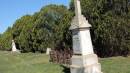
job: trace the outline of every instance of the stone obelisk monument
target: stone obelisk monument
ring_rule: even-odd
[[[71,69],[71,73],[102,73],[101,70],[101,66],[99,62],[98,64],[98,58],[96,54],[94,54],[92,43],[90,33],[90,28],[91,26],[83,15],[82,16],[80,4],[80,0],[74,0],[75,8],[75,16],[72,21],[70,29],[72,31],[73,37],[73,49],[74,55],[72,56],[71,63],[72,61]]]

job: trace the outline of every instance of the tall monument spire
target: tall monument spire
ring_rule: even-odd
[[[74,0],[75,4],[74,2],[75,6],[75,12],[76,16],[81,16],[81,10],[80,1],[78,0]]]
[[[91,38],[90,31],[89,29],[91,26],[86,19],[82,14],[81,11],[80,0],[74,0],[75,8],[75,16],[72,21],[71,25],[70,30],[72,30],[73,46],[73,53],[74,53],[71,59],[72,64],[71,67],[71,73],[102,73],[101,70],[100,62],[99,64],[98,62],[98,58],[96,54],[94,54],[92,43]]]

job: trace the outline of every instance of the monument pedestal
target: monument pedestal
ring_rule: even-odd
[[[90,54],[88,55],[73,55],[71,60],[72,62],[71,69],[71,73],[102,73],[101,70],[101,66],[99,62],[98,64],[98,59],[96,54]]]

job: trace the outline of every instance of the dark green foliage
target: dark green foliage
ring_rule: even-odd
[[[0,38],[0,50],[10,50],[11,48],[12,34],[11,36],[12,30],[10,27],[6,30],[6,32],[1,35]]]
[[[17,20],[12,29],[13,33],[12,31],[13,38],[16,42],[17,46],[17,48],[21,50],[22,51],[26,52],[29,51],[27,52],[31,51],[32,47],[32,43],[31,39],[32,41],[31,37],[33,25],[33,21],[34,22],[32,18],[33,18],[33,17],[29,15],[26,15]]]
[[[43,51],[45,51],[45,48],[49,47],[54,48],[58,47],[57,46],[59,47],[59,43],[61,47],[63,45],[65,47],[69,47],[71,46],[70,42],[71,38],[70,34],[71,35],[69,32],[71,32],[67,29],[70,27],[70,21],[72,16],[71,12],[70,12],[66,9],[67,8],[63,6],[49,5],[51,6],[47,6],[43,8],[42,8],[38,15],[38,19],[36,21],[34,26],[33,31],[34,34],[32,35],[34,43],[33,41],[33,45],[34,49],[42,52]],[[67,41],[68,39],[69,41],[69,42]],[[37,46],[37,49],[36,48]]]
[[[130,16],[130,12],[129,10],[130,6],[128,6],[128,1],[126,0],[81,0],[82,8],[83,13],[92,25],[91,33],[93,41],[94,47],[99,56],[105,57],[106,56],[126,55],[129,53],[130,47],[130,29],[130,19],[129,14]]]
[[[45,7],[44,7],[38,12],[32,15],[26,15],[17,20],[16,21],[13,26],[11,30],[6,32],[1,36],[7,38],[2,38],[2,40],[10,39],[14,39],[16,43],[18,49],[19,49],[23,52],[45,52],[47,47],[53,48],[70,48],[71,44],[71,34],[69,30],[70,24],[70,22],[72,18],[72,13],[64,6],[53,5],[49,5]],[[8,44],[5,40],[3,45],[0,43],[3,48],[6,49],[7,46],[4,44],[10,45],[9,48],[11,48],[11,44]],[[8,36],[9,34],[13,36],[12,37]],[[10,33],[8,34],[6,36],[6,33]],[[1,39],[0,41],[1,43]]]

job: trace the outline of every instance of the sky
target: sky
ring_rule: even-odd
[[[66,6],[69,6],[69,1],[71,0],[0,0],[0,33],[3,33],[7,28],[12,26],[17,19],[24,15],[28,14],[32,14],[38,11],[44,6],[51,4],[56,4],[60,5],[62,4]]]

